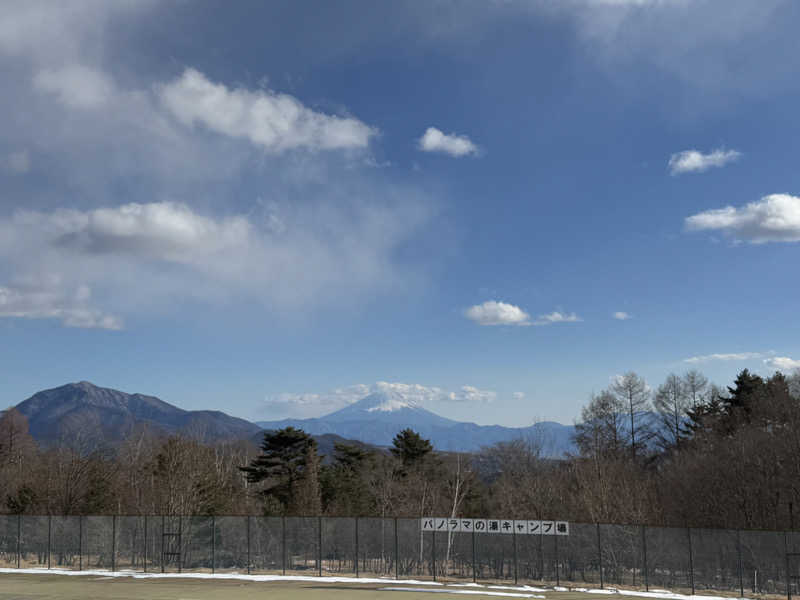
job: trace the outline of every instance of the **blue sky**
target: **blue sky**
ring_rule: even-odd
[[[572,422],[592,392],[602,390],[617,373],[636,370],[655,388],[668,373],[700,368],[712,381],[726,385],[744,366],[763,374],[800,367],[797,266],[800,235],[800,41],[800,4],[785,1],[597,0],[474,2],[422,3],[4,2],[0,38],[4,91],[0,103],[0,359],[5,404],[15,404],[40,389],[78,380],[155,395],[185,408],[214,408],[254,420],[323,414],[388,381],[447,417],[516,426],[544,419]]]

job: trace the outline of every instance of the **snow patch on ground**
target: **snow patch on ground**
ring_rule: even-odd
[[[492,591],[443,588],[434,589],[411,587],[387,587],[378,589],[381,591],[410,592],[441,593],[467,595],[496,596],[504,597],[527,598],[535,598],[542,599],[546,596],[532,594]]]
[[[542,599],[546,597],[535,593],[552,592],[579,592],[597,594],[629,596],[669,600],[742,600],[737,597],[701,595],[688,595],[655,588],[649,592],[612,588],[601,589],[578,587],[570,588],[559,586],[548,588],[523,585],[519,586],[490,585],[475,583],[459,583],[445,584],[428,580],[381,578],[365,578],[332,576],[258,575],[234,572],[230,573],[146,573],[128,570],[109,571],[105,570],[78,570],[29,568],[25,569],[7,568],[0,568],[0,573],[16,574],[45,574],[75,576],[90,576],[103,579],[128,577],[139,579],[180,579],[237,580],[259,582],[289,582],[371,584],[387,584],[392,583],[393,587],[381,588],[387,591],[419,591],[477,595],[481,594],[486,595]],[[406,585],[427,586],[424,588],[394,587]],[[509,590],[504,593],[498,590]]]

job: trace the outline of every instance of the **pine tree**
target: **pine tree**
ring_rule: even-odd
[[[390,450],[394,456],[400,459],[404,468],[408,468],[417,465],[422,462],[427,455],[432,452],[433,448],[429,440],[422,438],[420,434],[407,427],[398,433],[393,440],[393,446]]]
[[[252,461],[249,466],[239,468],[245,473],[248,483],[261,485],[258,493],[264,502],[264,513],[283,513],[295,509],[297,505],[293,498],[294,493],[298,493],[299,485],[309,461],[314,462],[313,457],[316,456],[317,445],[315,440],[303,430],[288,427],[274,432],[265,432],[261,447],[261,454]],[[318,491],[318,462],[311,466],[317,470],[316,486]]]

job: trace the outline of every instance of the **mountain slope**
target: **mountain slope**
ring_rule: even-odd
[[[410,427],[431,441],[436,449],[446,451],[472,451],[500,442],[523,438],[540,444],[543,456],[558,457],[575,450],[572,441],[574,427],[552,422],[544,422],[521,428],[513,428],[498,426],[484,426],[456,421],[441,417],[396,393],[388,390],[373,393],[353,404],[322,417],[309,419],[286,419],[278,421],[264,421],[256,423],[266,429],[276,429],[289,426],[300,428],[313,435],[333,434],[375,445],[387,446],[401,429]]]
[[[28,419],[31,435],[40,442],[49,443],[67,439],[76,440],[91,444],[100,442],[113,443],[120,440],[134,427],[144,425],[156,431],[168,434],[179,433],[189,434],[206,441],[249,437],[261,430],[257,425],[218,411],[186,411],[154,397],[140,394],[129,394],[112,389],[99,387],[88,382],[82,381],[39,392],[17,405],[17,409]]]

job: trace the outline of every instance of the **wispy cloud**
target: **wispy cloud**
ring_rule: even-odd
[[[267,150],[277,152],[298,148],[317,150],[350,149],[367,147],[370,138],[378,131],[355,118],[324,114],[308,108],[291,95],[262,90],[230,89],[223,84],[211,82],[202,72],[189,68],[178,79],[160,87],[160,98],[166,108],[179,120],[188,125],[199,123],[211,130],[235,138],[244,138]]]
[[[613,318],[617,320],[627,320],[632,318],[632,317],[629,313],[621,311],[620,311],[613,313]]]
[[[446,134],[434,127],[429,127],[418,141],[418,147],[421,151],[428,152],[435,152],[447,154],[454,157],[460,157],[478,154],[480,148],[464,135],[458,135],[454,133]]]
[[[694,364],[715,361],[744,361],[748,360],[759,359],[763,357],[765,353],[757,352],[746,352],[742,353],[721,353],[705,355],[695,356],[684,359],[684,362]]]
[[[47,319],[58,319],[65,327],[118,330],[123,328],[123,321],[118,317],[105,313],[90,306],[89,302],[90,292],[89,287],[81,286],[71,295],[67,295],[56,289],[40,286],[41,287],[16,288],[0,287],[0,318]]]
[[[764,364],[768,367],[783,372],[787,372],[800,369],[800,360],[789,358],[791,357],[772,357],[764,360]]]
[[[758,201],[750,203],[740,208],[729,206],[719,209],[708,210],[686,218],[685,222],[687,229],[694,231],[709,230],[721,231],[740,241],[755,243],[776,242],[800,242],[800,197],[784,194],[771,194]]]

